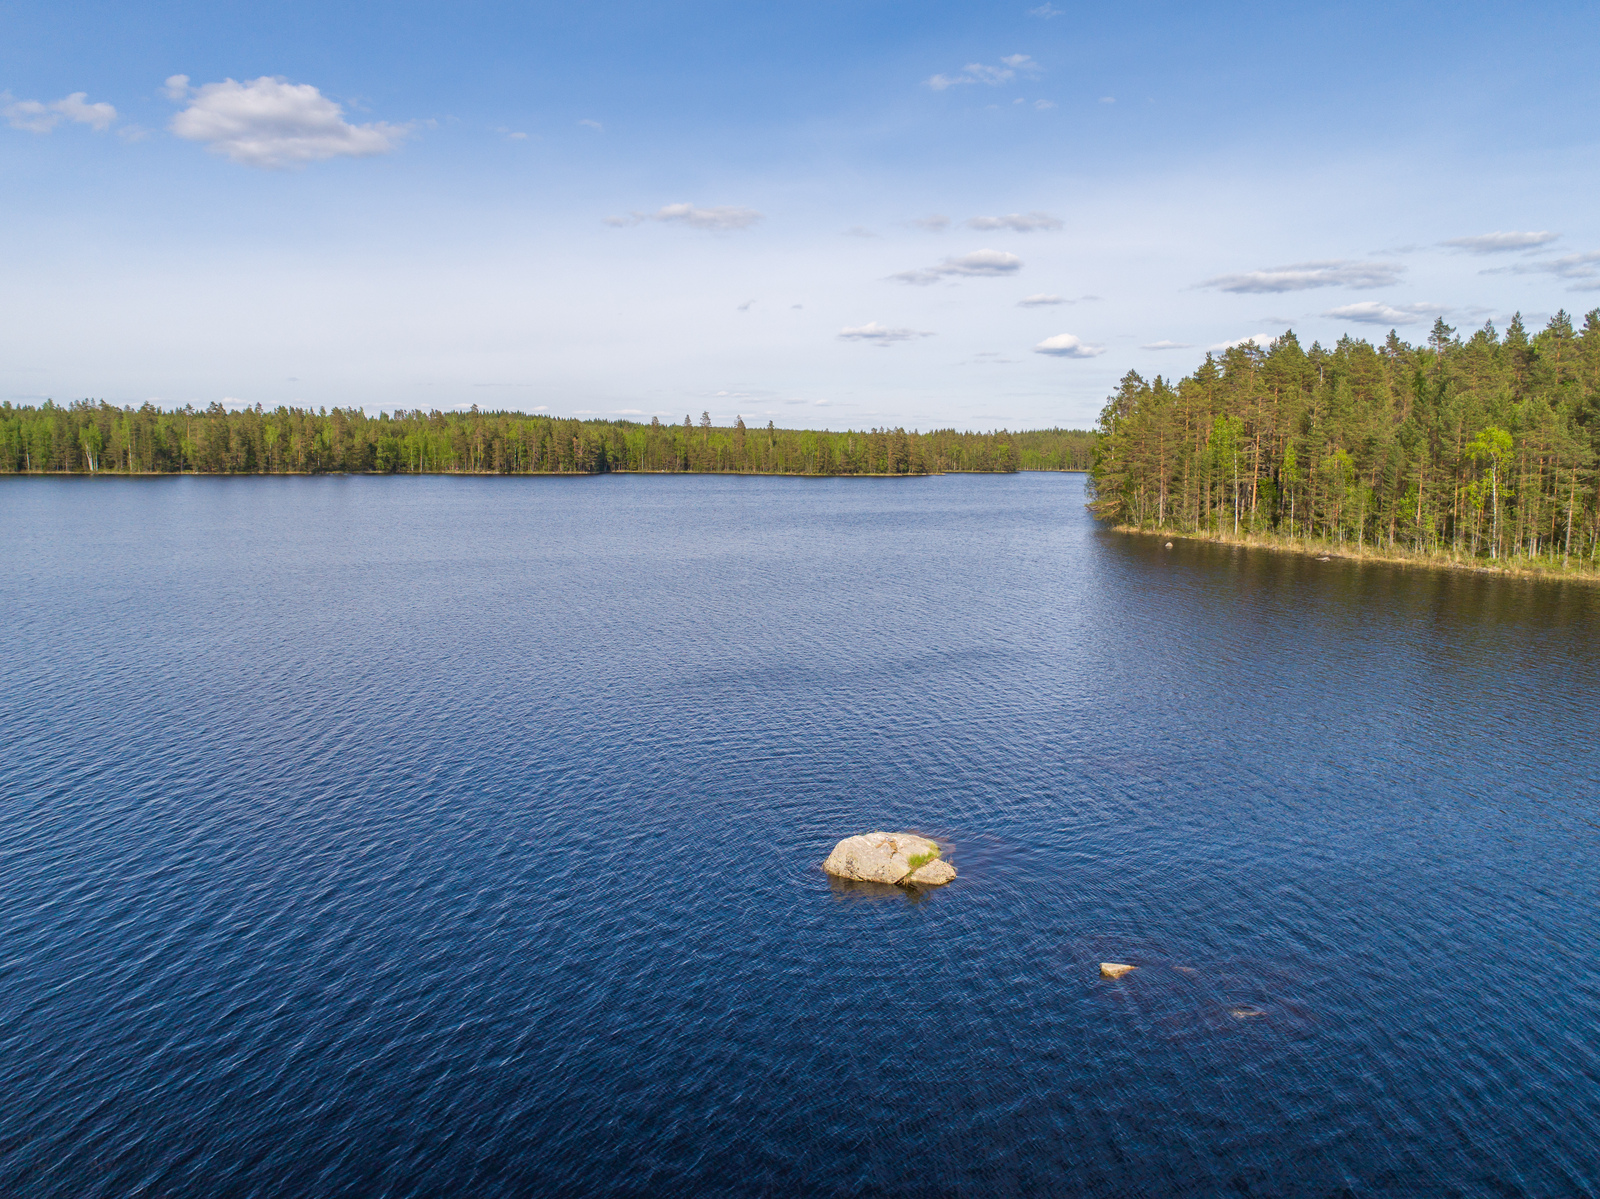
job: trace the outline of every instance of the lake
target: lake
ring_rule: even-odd
[[[553,1193],[784,1195],[1595,1194],[1600,1186],[1600,587],[1339,562],[1109,533],[1088,519],[1079,475],[952,476],[912,479],[682,477],[3,479],[5,667],[0,693],[0,1193],[35,1196],[505,1196]],[[830,883],[819,865],[838,837],[878,829],[912,829],[945,839],[960,878],[923,894]],[[1108,959],[1140,967],[1116,983],[1097,976]]]

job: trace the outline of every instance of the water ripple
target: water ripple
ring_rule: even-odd
[[[0,1192],[34,1196],[703,1194],[1595,1193],[1600,1170],[1600,1003],[1596,596],[1585,588],[1339,563],[1106,534],[1088,522],[1075,476],[901,480],[684,479],[0,480],[8,530],[8,665],[0,691]],[[948,841],[961,878],[935,894],[840,884],[818,869],[837,836],[874,827],[910,827]],[[1140,967],[1117,983],[1097,976],[1103,959]]]

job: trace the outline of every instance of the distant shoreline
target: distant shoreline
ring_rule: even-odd
[[[672,477],[752,477],[814,479],[833,478],[929,478],[943,475],[1088,474],[1088,470],[1077,468],[1020,468],[1011,471],[954,469],[909,473],[832,472],[826,473],[695,470],[683,471],[617,469],[600,472],[571,471],[507,472],[479,471],[258,471],[251,472],[167,471],[134,471],[102,470],[93,472],[77,470],[0,472],[0,478],[75,478],[92,479],[169,478],[300,478],[323,477],[424,478],[598,478],[607,475],[642,475]]]
[[[1267,534],[1232,534],[1144,528],[1128,525],[1111,526],[1116,532],[1165,540],[1186,540],[1277,552],[1307,557],[1495,575],[1513,578],[1579,582],[1587,584],[1600,584],[1600,568],[1578,559],[1566,567],[1540,559],[1485,560],[1447,551],[1419,551],[1400,549],[1379,549]]]

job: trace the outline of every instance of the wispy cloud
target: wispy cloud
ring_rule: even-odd
[[[902,327],[894,328],[882,326],[876,322],[870,322],[863,326],[842,328],[838,335],[838,339],[867,342],[885,348],[897,342],[913,340],[933,336],[931,332]]]
[[[1149,351],[1160,351],[1192,348],[1191,343],[1180,343],[1169,340],[1163,340],[1142,345],[1141,349]]]
[[[177,137],[206,144],[207,149],[239,163],[260,168],[292,167],[339,157],[369,157],[390,152],[411,132],[411,127],[379,122],[357,125],[345,121],[342,107],[309,84],[292,84],[282,77],[262,77],[243,83],[230,79],[191,89],[187,76],[171,76],[164,89],[169,97],[189,105],[173,117],[169,127]]]
[[[1025,214],[1016,213],[999,216],[974,216],[965,222],[967,227],[978,230],[994,230],[1005,229],[1021,233],[1046,230],[1059,230],[1065,225],[1060,219],[1044,212],[1035,210]]]
[[[1558,240],[1561,234],[1548,231],[1531,232],[1497,232],[1481,235],[1450,239],[1437,243],[1442,246],[1480,255],[1513,251],[1523,251],[1543,246]]]
[[[1033,352],[1051,356],[1078,359],[1092,358],[1102,354],[1107,350],[1105,346],[1086,343],[1076,336],[1068,333],[1062,333],[1046,339],[1033,347]]]
[[[1395,307],[1374,300],[1337,307],[1321,314],[1325,317],[1341,320],[1380,325],[1394,326],[1416,324],[1448,311],[1446,306],[1427,303],[1421,303]]]
[[[1568,290],[1577,291],[1595,290],[1600,287],[1600,252],[1590,252],[1562,256],[1558,258],[1520,262],[1503,267],[1486,269],[1479,274],[1549,274],[1558,278],[1576,281]]]
[[[605,217],[605,223],[617,227],[633,226],[645,221],[680,224],[698,229],[716,231],[744,230],[763,218],[763,214],[753,209],[729,206],[702,208],[686,203],[678,203],[665,206],[655,212],[647,213],[635,211],[627,217]]]
[[[604,132],[604,126],[600,121],[587,118],[582,118],[577,121],[578,126],[589,128],[599,132]]]
[[[914,218],[907,222],[910,226],[929,232],[941,232],[947,229],[951,223],[950,218],[942,214],[935,213],[922,218]]]
[[[1013,275],[1024,265],[1019,257],[1008,252],[985,249],[957,257],[947,257],[940,264],[926,268],[901,272],[888,277],[893,280],[920,286],[936,283],[943,278],[964,276],[983,277],[997,277]]]
[[[1247,345],[1254,345],[1260,348],[1267,348],[1275,339],[1271,334],[1259,333],[1219,343],[1206,347],[1208,352],[1222,352],[1235,347]]]
[[[1027,10],[1029,15],[1043,19],[1050,19],[1064,14],[1064,10],[1056,8],[1051,3],[1045,3],[1044,5]]]
[[[935,74],[923,82],[934,91],[942,91],[958,85],[981,84],[997,86],[1018,78],[1036,78],[1043,70],[1028,54],[1014,54],[1001,59],[998,65],[969,63],[956,75]]]
[[[1394,285],[1405,268],[1401,265],[1380,261],[1358,262],[1343,259],[1303,263],[1249,272],[1219,276],[1203,281],[1199,286],[1235,293],[1277,293],[1331,287],[1372,288]]]
[[[103,102],[88,103],[86,92],[75,92],[59,100],[46,103],[33,100],[14,100],[9,92],[0,92],[0,111],[12,128],[42,134],[49,133],[63,120],[86,125],[101,133],[117,120],[117,110],[111,104]]]
[[[1076,303],[1074,301],[1055,294],[1043,293],[1036,293],[1017,301],[1017,306],[1024,307],[1036,307],[1051,306]]]

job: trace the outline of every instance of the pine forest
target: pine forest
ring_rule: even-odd
[[[1308,545],[1556,567],[1592,565],[1600,542],[1600,513],[1595,502],[1597,452],[1600,448],[1600,309],[1577,330],[1563,311],[1531,337],[1516,316],[1501,335],[1491,323],[1463,338],[1440,318],[1421,347],[1405,343],[1392,330],[1381,346],[1346,337],[1333,346],[1303,348],[1291,330],[1265,347],[1245,343],[1206,357],[1199,370],[1175,383],[1128,373],[1102,412],[1091,482],[1095,514],[1118,526],[1246,539],[1289,540]]]
[[[518,474],[591,474],[615,471],[753,473],[808,475],[907,475],[951,471],[1088,470],[1096,435],[1082,430],[974,433],[943,430],[924,433],[885,428],[840,433],[745,426],[716,427],[705,412],[697,423],[686,415],[682,424],[588,421],[504,412],[399,411],[368,418],[360,409],[252,409],[123,407],[83,400],[67,406],[0,407],[0,473],[171,473],[260,474],[344,472]]]

